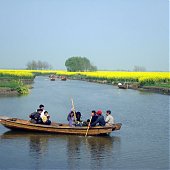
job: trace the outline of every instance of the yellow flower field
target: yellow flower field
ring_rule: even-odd
[[[40,75],[51,74],[64,75],[68,76],[77,75],[82,76],[86,78],[91,79],[106,80],[112,82],[120,82],[118,81],[125,82],[137,82],[141,84],[148,84],[161,83],[165,83],[169,84],[170,80],[170,73],[168,72],[124,72],[106,71],[86,72],[69,72],[61,70],[0,70],[0,77],[10,77],[29,78],[34,78],[35,74],[42,74]]]
[[[0,70],[0,77],[5,78],[14,78],[12,77],[17,78],[22,78],[20,79],[25,78],[34,78],[34,75],[31,71],[27,70],[29,71],[25,70]]]
[[[170,81],[170,73],[168,72],[123,72],[105,71],[87,72],[71,72],[61,71],[57,71],[57,74],[66,75],[73,75],[78,74],[84,76],[85,76],[88,78],[106,80],[114,81],[119,82],[117,81],[128,82],[138,82],[142,84],[146,84],[146,83],[150,84],[157,83],[169,83]]]

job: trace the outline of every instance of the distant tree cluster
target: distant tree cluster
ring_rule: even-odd
[[[146,70],[146,68],[142,66],[134,66],[134,67],[133,71],[138,72],[145,72]]]
[[[35,60],[32,61],[27,63],[26,67],[28,67],[25,69],[32,70],[48,70],[52,69],[52,66],[46,62],[40,61],[33,61]]]
[[[65,65],[67,69],[67,71],[73,71],[71,72],[82,71],[96,71],[97,69],[97,67],[92,65],[93,64],[91,64],[89,59],[85,57],[75,56],[68,58],[65,63]]]

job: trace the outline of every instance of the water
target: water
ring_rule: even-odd
[[[76,110],[82,112],[84,121],[89,118],[91,110],[98,109],[105,110],[110,109],[116,121],[122,123],[122,127],[120,131],[116,131],[107,137],[91,137],[64,135],[56,135],[32,133],[22,133],[10,131],[4,127],[0,125],[0,169],[124,169],[132,169],[136,170],[141,169],[169,169],[169,96],[160,94],[139,92],[140,91],[118,89],[112,86],[73,80],[63,81],[49,81],[47,77],[36,77],[34,87],[29,95],[20,97],[0,97],[0,115],[28,119],[28,114],[36,110],[39,104],[44,104],[50,115],[52,121],[63,122],[67,122],[66,117],[71,108],[71,98],[73,98]]]

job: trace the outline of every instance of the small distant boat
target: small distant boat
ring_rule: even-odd
[[[57,79],[55,78],[50,78],[51,81],[55,81]]]
[[[51,81],[55,81],[56,80],[56,76],[54,75],[50,75],[49,77]]]
[[[52,124],[50,125],[34,124],[29,121],[30,120],[26,120],[15,118],[9,118],[4,116],[0,116],[0,123],[7,128],[11,129],[12,130],[28,131],[37,132],[53,133],[60,134],[66,134],[81,135],[85,135],[87,131],[87,126],[77,127],[71,127],[67,124],[63,124],[54,122],[50,123]],[[107,135],[111,133],[113,131],[120,130],[120,129],[122,125],[121,123],[118,123],[111,126],[100,126],[90,127],[88,133],[89,136],[100,135]]]
[[[123,89],[128,89],[128,84],[124,83],[126,84],[118,83],[118,88]]]
[[[61,80],[64,81],[68,80],[67,79],[65,76],[61,76]]]

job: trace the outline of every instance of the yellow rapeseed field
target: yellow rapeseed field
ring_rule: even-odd
[[[34,76],[34,74],[28,70],[0,70],[0,77],[11,77],[26,78],[33,78]]]
[[[156,82],[157,83],[169,83],[170,81],[170,73],[168,72],[123,72],[105,71],[87,72],[73,72],[61,71],[57,71],[57,74],[71,75],[80,74],[78,75],[83,75],[89,78],[99,79],[115,81],[130,82],[137,82],[145,84],[147,83],[151,84]]]
[[[94,79],[105,80],[114,81],[119,82],[117,81],[128,82],[138,82],[142,84],[146,84],[163,83],[169,83],[170,81],[170,73],[168,72],[123,72],[109,71],[105,71],[87,72],[69,72],[61,70],[0,70],[0,77],[10,76],[12,77],[29,78],[33,78],[35,73],[48,74],[54,74],[70,76],[73,75],[80,75],[89,78]]]

